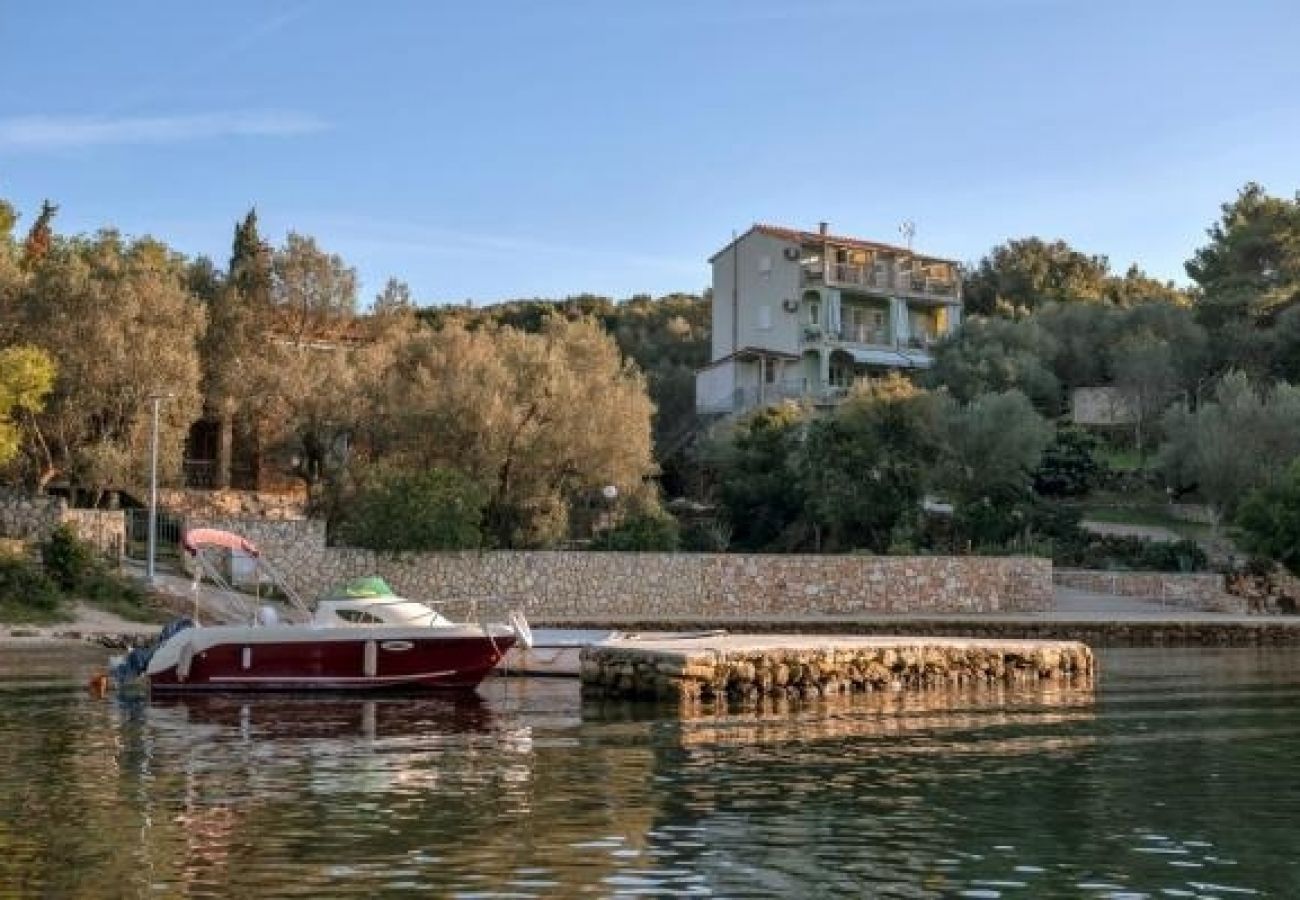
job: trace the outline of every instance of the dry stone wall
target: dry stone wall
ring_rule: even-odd
[[[1111,595],[1153,600],[1177,609],[1222,612],[1245,613],[1249,611],[1247,600],[1228,594],[1224,577],[1219,574],[1194,574],[1057,569],[1053,574],[1055,584],[1063,587]]]
[[[65,499],[57,496],[32,494],[16,491],[0,490],[0,537],[27,542],[40,542],[48,539],[61,524],[68,524],[81,539],[92,544],[108,555],[120,555],[125,543],[125,514],[120,510],[88,510],[68,508]]]
[[[0,490],[0,537],[32,541],[46,540],[63,520],[66,503],[62,498],[45,495],[35,495],[16,491]]]
[[[571,551],[511,551],[384,554],[358,549],[326,547],[323,522],[313,521],[284,522],[190,517],[187,525],[232,529],[253,541],[294,589],[309,598],[351,577],[379,573],[401,594],[433,601],[504,599],[523,606],[534,619],[553,622],[583,618],[688,617],[841,616],[863,613],[944,613],[1027,612],[1047,609],[1051,601],[1051,563],[1043,558],[901,557],[663,553],[614,553]]]

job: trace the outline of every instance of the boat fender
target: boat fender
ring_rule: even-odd
[[[371,640],[366,642],[364,649],[363,674],[369,678],[375,677],[377,673],[377,645],[375,641]]]
[[[191,641],[186,641],[180,648],[176,667],[177,677],[177,681],[185,681],[189,678],[193,657],[193,645]]]

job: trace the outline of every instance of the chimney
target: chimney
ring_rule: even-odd
[[[820,235],[824,236],[828,234],[828,223],[824,221],[818,222],[818,231]]]

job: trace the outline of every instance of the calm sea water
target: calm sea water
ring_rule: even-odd
[[[59,897],[594,896],[1199,897],[1300,897],[1300,653],[1293,651],[1118,651],[1102,654],[1103,680],[1097,692],[865,697],[844,704],[680,720],[646,707],[583,705],[572,682],[495,681],[470,698],[93,700],[78,685],[99,660],[0,649],[0,896]]]

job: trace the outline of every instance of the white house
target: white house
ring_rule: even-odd
[[[816,232],[757,224],[712,256],[712,361],[696,374],[697,409],[702,412],[732,412],[788,398],[806,398],[827,403],[843,395],[856,377],[931,366],[930,346],[958,326],[961,316],[961,283],[959,263],[882,243],[832,235],[824,222]]]

